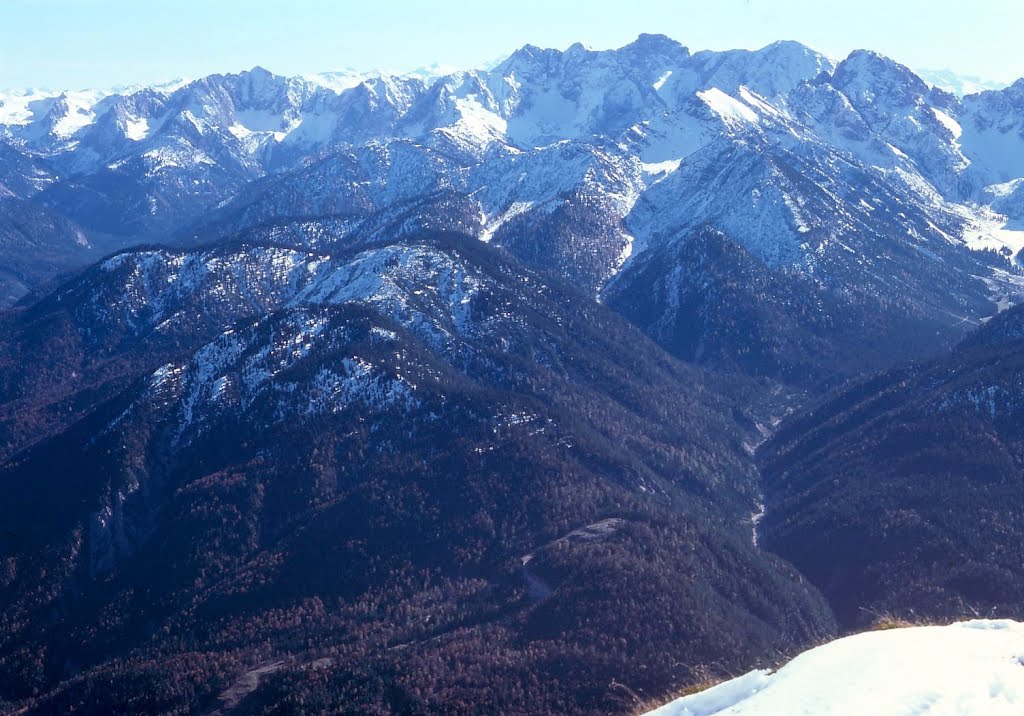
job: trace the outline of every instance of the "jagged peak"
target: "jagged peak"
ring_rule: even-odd
[[[528,43],[513,53],[509,58],[509,60],[518,58],[523,59],[536,59],[541,56],[562,55],[561,51],[553,48],[545,48],[532,44]]]
[[[823,74],[831,74],[837,65],[830,57],[810,46],[795,40],[781,40],[770,44],[758,50],[757,54],[764,56],[785,56],[795,58],[811,58]]]
[[[270,78],[278,76],[276,74],[259,65],[255,65],[254,67],[247,71],[240,73],[258,77],[266,77]]]
[[[381,74],[366,79],[348,92],[356,92],[363,95],[378,97],[382,96],[398,104],[405,105],[411,101],[410,92],[415,95],[429,87],[422,79],[388,74]]]
[[[574,42],[565,52],[566,55],[583,55],[592,53],[593,49],[581,42]]]
[[[258,65],[250,69],[233,72],[212,74],[198,79],[180,88],[186,90],[200,86],[213,86],[243,82],[266,82],[279,81],[284,82],[290,79],[276,74]]]
[[[862,81],[868,80],[882,87],[891,87],[891,82],[895,80],[911,86],[916,94],[925,95],[929,89],[928,84],[908,67],[880,53],[870,50],[855,50],[837,66],[833,75],[833,84],[842,89]]]
[[[786,94],[803,82],[831,72],[833,68],[833,62],[824,55],[796,41],[780,41],[756,50],[740,49],[720,51],[706,50],[695,53],[692,57],[693,65],[702,76],[704,87],[717,87],[729,93],[735,92],[744,84],[765,98]]]
[[[808,45],[796,40],[784,39],[770,43],[756,51],[760,53],[779,51],[798,52],[802,54],[808,54],[823,57],[827,57],[823,53]]]
[[[536,65],[540,63],[546,64],[554,60],[560,61],[564,53],[558,50],[550,48],[544,48],[531,44],[526,44],[513,53],[493,70],[500,75],[507,75],[513,72]]]
[[[1007,96],[1024,99],[1024,79],[1023,77],[1002,90],[994,90],[997,92],[1002,92],[1004,96]]]
[[[469,70],[456,72],[439,77],[429,84],[430,92],[445,91],[463,93],[477,91],[484,91],[486,87],[486,78],[484,74],[475,70]]]
[[[641,33],[633,42],[625,46],[623,49],[638,49],[646,51],[656,51],[666,53],[680,53],[685,56],[689,56],[689,49],[677,41],[664,34]]]

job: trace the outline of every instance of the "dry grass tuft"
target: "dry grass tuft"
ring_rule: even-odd
[[[917,623],[895,616],[886,614],[878,617],[871,625],[870,631],[884,631],[888,630],[908,628],[926,625],[922,623]]]

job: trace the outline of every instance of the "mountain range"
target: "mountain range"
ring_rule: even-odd
[[[0,624],[0,711],[98,713],[628,713],[691,684],[767,664],[889,613],[948,618],[979,612],[1021,617],[1020,517],[1024,508],[1020,436],[1024,219],[1024,82],[960,96],[873,51],[835,61],[792,41],[754,51],[696,52],[657,34],[615,50],[522,48],[488,71],[283,77],[262,69],[122,92],[0,93]]]

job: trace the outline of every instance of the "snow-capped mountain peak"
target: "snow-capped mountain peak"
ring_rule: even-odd
[[[587,257],[566,245],[557,270],[594,292],[661,238],[711,222],[773,266],[796,266],[822,272],[835,246],[856,244],[865,227],[900,226],[910,238],[941,253],[951,244],[977,248],[996,245],[988,234],[1011,231],[994,217],[1015,218],[1017,191],[987,191],[1024,177],[1024,150],[1015,127],[1021,126],[1021,85],[964,99],[931,87],[909,69],[877,53],[858,50],[837,64],[799,42],[781,41],[757,50],[691,51],[665,35],[644,34],[623,48],[594,51],[578,43],[563,51],[526,45],[490,71],[447,72],[435,79],[344,70],[313,77],[284,77],[262,68],[201,78],[167,94],[151,90],[103,97],[74,94],[4,100],[9,120],[0,130],[11,145],[45,160],[55,174],[76,180],[46,191],[86,192],[103,203],[107,185],[137,187],[118,211],[97,212],[79,198],[80,220],[98,232],[154,237],[215,208],[244,206],[248,184],[281,174],[279,186],[289,186],[289,211],[391,211],[402,201],[421,201],[426,191],[458,191],[477,201],[481,235],[505,246],[534,222],[565,222],[560,211],[605,208]],[[744,176],[715,171],[726,158],[750,171]],[[711,185],[730,201],[710,202],[705,195]],[[261,202],[245,215],[282,211]],[[578,172],[576,157],[602,157]],[[871,200],[891,208],[897,219],[886,219]],[[821,203],[831,207],[819,215],[806,208]],[[816,177],[807,186],[793,171]],[[564,224],[562,241],[577,241]],[[1016,247],[1015,240],[998,240],[999,247]]]

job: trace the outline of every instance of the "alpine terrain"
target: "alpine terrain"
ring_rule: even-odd
[[[1024,136],[1024,82],[982,92],[952,76],[922,76],[867,49],[836,60],[788,40],[754,51],[693,52],[665,35],[644,35],[616,50],[521,48],[489,70],[280,76],[262,68],[125,91],[0,91],[0,713],[109,713],[636,714],[696,685],[747,672],[741,683],[687,698],[662,713],[794,713],[799,701],[786,687],[862,654],[862,642],[841,640],[800,657],[771,677],[764,671],[809,648],[869,626],[882,616],[931,620],[994,618],[911,638],[918,651],[978,640],[978,659],[1000,657],[1024,614],[1024,307]]]

